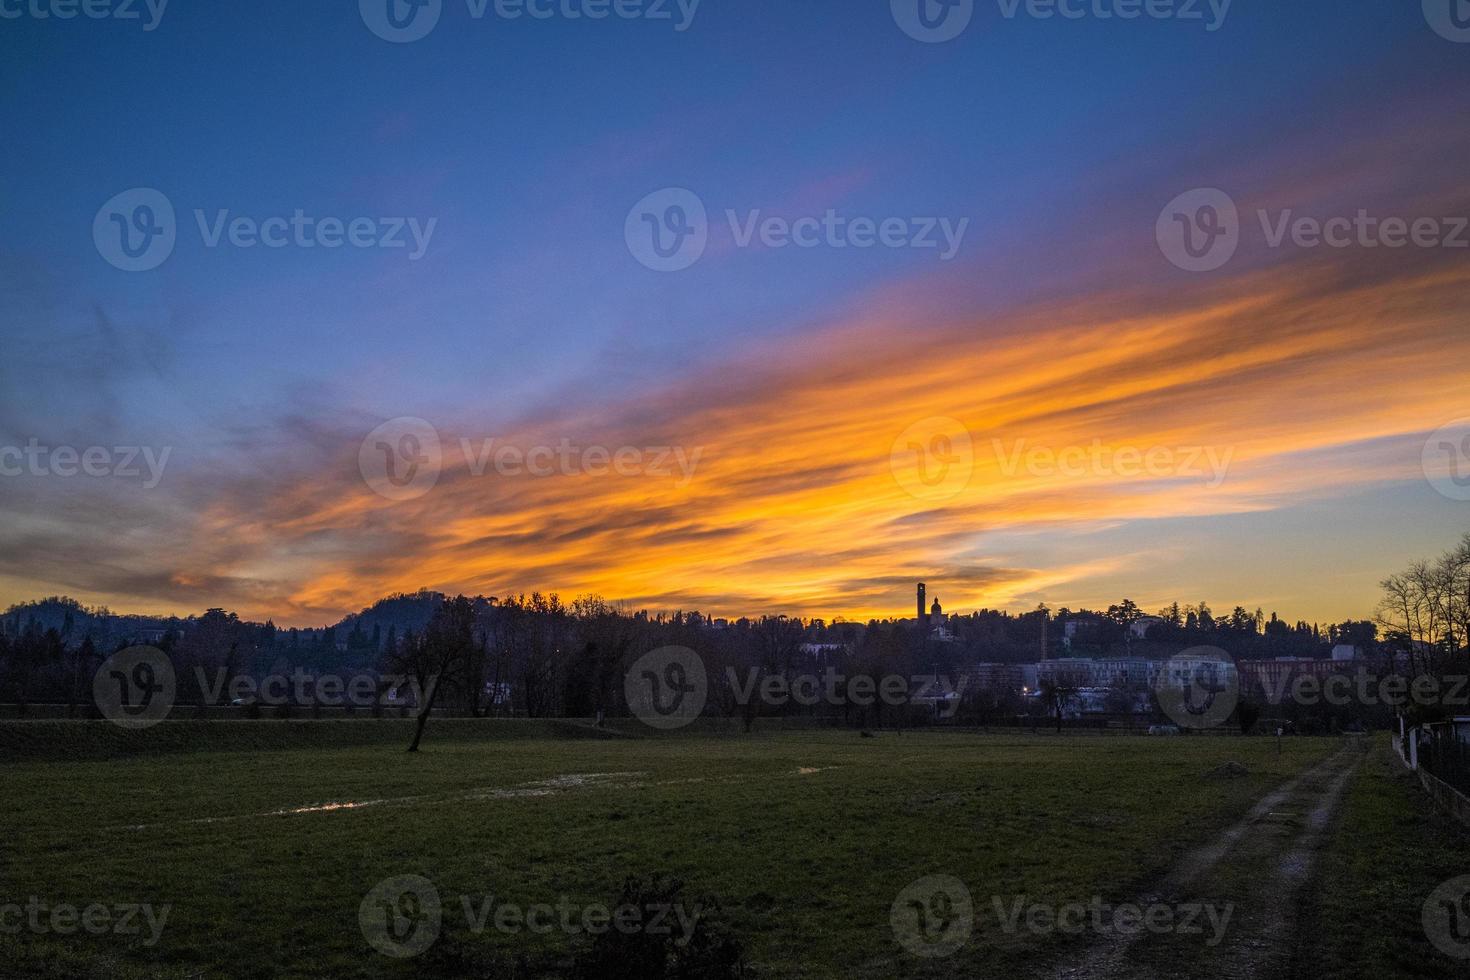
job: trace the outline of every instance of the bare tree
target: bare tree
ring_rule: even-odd
[[[1053,713],[1057,733],[1061,732],[1065,707],[1076,697],[1078,689],[1070,676],[1059,676],[1054,679],[1049,678],[1039,681],[1039,691],[1042,704]]]
[[[422,636],[408,636],[396,651],[389,653],[392,670],[406,675],[414,681],[418,700],[417,722],[409,752],[417,752],[428,721],[446,679],[453,679],[474,647],[474,603],[462,595],[444,601],[435,611]]]

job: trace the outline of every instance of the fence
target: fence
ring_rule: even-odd
[[[1460,793],[1470,794],[1470,741],[1466,740],[1470,733],[1453,722],[1424,726],[1421,730],[1426,737],[1420,742],[1418,759],[1420,767]]]

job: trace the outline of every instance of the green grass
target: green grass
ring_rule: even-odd
[[[411,719],[363,719],[327,720],[173,720],[144,729],[126,729],[106,723],[66,721],[0,721],[0,761],[66,760],[79,761],[203,751],[259,752],[375,746],[403,749],[409,744],[415,724]],[[564,720],[433,719],[430,737],[437,742],[544,739],[617,738],[617,731],[600,732],[588,724]]]
[[[1298,957],[1296,976],[1357,978],[1465,976],[1466,964],[1443,955],[1426,938],[1421,918],[1424,902],[1438,885],[1449,879],[1470,873],[1470,832],[1437,809],[1411,773],[1393,756],[1386,737],[1379,737],[1352,784],[1334,835],[1322,854],[1316,906],[1304,926],[1305,943]]]
[[[991,905],[992,895],[1055,902],[1126,898],[1189,847],[1236,819],[1263,792],[1338,747],[1332,740],[1290,739],[1279,757],[1273,739],[991,736],[922,732],[863,739],[848,731],[643,739],[504,738],[473,740],[436,721],[423,753],[411,757],[394,738],[382,744],[240,752],[168,752],[95,761],[29,761],[0,767],[0,901],[173,904],[162,941],[153,949],[123,938],[0,937],[0,968],[21,976],[413,977],[503,975],[518,956],[530,966],[521,975],[556,972],[583,940],[561,934],[469,932],[458,897],[493,895],[518,904],[612,902],[625,877],[667,874],[685,880],[687,892],[720,900],[719,922],[742,940],[757,975],[767,977],[1009,976],[1050,946],[1000,932]],[[369,949],[358,924],[358,906],[377,881],[402,873],[428,876],[445,900],[444,935],[433,951],[413,960],[395,961]],[[889,928],[889,907],[905,885],[932,873],[958,876],[976,899],[976,934],[953,959],[928,961],[904,953]],[[542,796],[495,798],[476,792],[585,773],[630,773],[623,785],[585,786]],[[397,801],[358,809],[197,822],[366,799]],[[1207,780],[1203,773],[1232,758],[1250,766],[1247,779]],[[172,746],[189,733],[166,734],[156,736]]]

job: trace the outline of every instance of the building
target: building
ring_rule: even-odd
[[[1155,616],[1142,616],[1132,622],[1129,627],[1132,638],[1141,640],[1146,639],[1148,631],[1154,627],[1165,622],[1162,618]]]
[[[945,624],[942,606],[936,596],[927,610],[925,606],[926,598],[926,584],[921,582],[917,584],[916,596],[917,600],[917,621],[925,636],[936,642],[945,643],[957,642],[957,637]]]
[[[1038,679],[1070,687],[1111,688],[1129,690],[1152,689],[1163,683],[1181,687],[1197,681],[1212,684],[1231,684],[1240,676],[1233,662],[1209,657],[1177,657],[1167,660],[1149,660],[1138,658],[1097,659],[1083,658],[1062,658],[1038,663]]]
[[[1038,689],[1038,668],[1037,664],[979,663],[963,671],[969,686],[979,690],[1004,691],[1021,694],[1028,694]]]
[[[1036,665],[1038,673],[1038,683],[1047,682],[1069,687],[1092,686],[1094,666],[1097,662],[1087,658],[1055,658]]]
[[[1241,683],[1243,691],[1261,693],[1271,704],[1279,703],[1297,679],[1303,677],[1312,677],[1319,681],[1344,671],[1347,661],[1334,659],[1324,660],[1289,658],[1278,658],[1273,660],[1251,661],[1242,661],[1239,665]]]

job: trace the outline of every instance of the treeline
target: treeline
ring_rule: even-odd
[[[391,596],[329,627],[290,630],[244,620],[220,608],[187,618],[122,616],[57,597],[13,607],[0,616],[0,703],[89,703],[93,676],[108,654],[142,642],[165,650],[176,669],[180,703],[227,704],[233,680],[304,673],[344,676],[412,673],[403,669],[423,656],[435,620],[453,602],[458,647],[438,696],[438,706],[475,716],[578,717],[621,712],[622,671],[629,658],[662,646],[688,646],[709,665],[711,712],[744,712],[726,680],[731,676],[839,672],[848,676],[960,675],[979,663],[1033,663],[1044,657],[1166,657],[1192,646],[1218,646],[1240,660],[1282,657],[1326,658],[1335,644],[1352,644],[1374,659],[1383,651],[1419,658],[1462,650],[1470,633],[1470,540],[1470,535],[1455,551],[1385,580],[1386,599],[1376,621],[1351,621],[1323,627],[1237,607],[1218,616],[1207,603],[1172,605],[1151,616],[1129,599],[1102,610],[1039,609],[1019,615],[995,609],[942,617],[927,624],[911,619],[852,622],[772,616],[724,621],[696,611],[654,616],[586,595],[566,604],[556,595],[448,597],[428,591]]]
[[[1182,605],[1176,602],[1150,616],[1129,599],[1100,611],[1059,609],[1055,617],[1064,630],[1067,622],[1076,624],[1076,637],[1069,643],[1062,637],[1063,648],[1079,656],[1166,655],[1182,647],[1207,645],[1224,649],[1239,661],[1289,657],[1324,660],[1338,644],[1356,646],[1366,655],[1377,652],[1378,626],[1373,620],[1352,620],[1326,626],[1300,621],[1289,623],[1273,611],[1269,616],[1259,608],[1252,612],[1237,604],[1228,614],[1216,615],[1207,602]]]
[[[1447,669],[1464,669],[1470,638],[1470,534],[1466,534],[1459,544],[1435,559],[1417,561],[1407,569],[1382,580],[1383,597],[1378,608],[1376,621],[1383,631],[1385,647],[1415,671],[1438,673]]]

